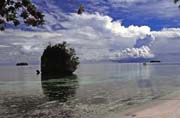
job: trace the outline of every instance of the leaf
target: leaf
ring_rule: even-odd
[[[4,19],[0,19],[0,24],[4,24],[5,22],[5,20]]]
[[[17,26],[20,24],[20,21],[16,19],[16,20],[13,21],[14,25]]]
[[[21,18],[22,17],[25,19],[30,15],[25,11],[24,10],[21,14]]]
[[[31,4],[30,0],[22,0],[22,2],[23,6],[27,7],[30,3]]]
[[[15,9],[16,7],[17,9],[21,7],[22,7],[22,6],[21,2],[17,2],[15,5]]]

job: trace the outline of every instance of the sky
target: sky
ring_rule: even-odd
[[[55,44],[63,41],[67,41],[71,47],[75,48],[81,62],[98,61],[108,61],[131,62],[139,62],[157,59],[166,62],[180,62],[180,21],[180,9],[178,9],[178,5],[174,5],[173,0],[32,0],[35,5],[45,14],[46,24],[39,27],[30,27],[23,24],[17,27],[10,26],[4,32],[0,32],[0,64],[6,64],[20,62],[39,63],[43,51],[48,44],[49,43]],[[85,12],[81,15],[75,14],[81,4],[85,7]]]

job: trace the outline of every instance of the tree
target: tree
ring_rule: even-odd
[[[76,53],[74,49],[73,48],[69,48],[68,44],[65,42],[52,46],[50,43],[44,51],[43,55],[41,57],[41,66],[42,78],[46,79],[46,78],[50,77],[51,79],[54,75],[55,78],[56,76],[61,77],[72,75],[75,70],[76,70],[78,65],[79,65],[79,59],[76,55]]]
[[[85,11],[84,6],[81,5],[77,12],[77,14],[81,15],[84,11]]]
[[[44,24],[44,22],[45,22],[43,13],[39,11],[35,5],[29,0],[0,0],[0,29],[1,31],[5,30],[5,28],[6,24],[11,23],[13,23],[15,27],[16,26],[20,25],[20,22],[22,18],[24,22],[24,23],[31,26],[38,26]]]

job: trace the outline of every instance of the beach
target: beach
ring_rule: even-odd
[[[137,118],[179,118],[180,116],[180,100],[165,100],[164,103],[159,104],[149,108],[143,110],[138,112],[134,113],[134,115],[133,115],[128,118],[132,117]]]
[[[133,108],[121,113],[112,114],[106,118],[112,117],[115,118],[180,118],[180,96],[179,91],[175,91],[174,93],[167,95],[161,98],[145,104],[137,107],[135,108]]]

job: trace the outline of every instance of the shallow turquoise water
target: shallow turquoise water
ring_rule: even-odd
[[[76,72],[76,76],[65,78],[58,80],[53,80],[49,81],[41,82],[41,75],[36,75],[36,71],[40,66],[14,67],[16,66],[0,66],[0,110],[0,116],[5,117],[39,117],[48,117],[77,118],[100,118],[109,113],[117,112],[121,111],[126,110],[131,107],[134,107],[153,100],[156,99],[161,99],[161,96],[165,95],[180,89],[180,65],[150,65],[136,64],[108,63],[104,64],[82,64]]]

